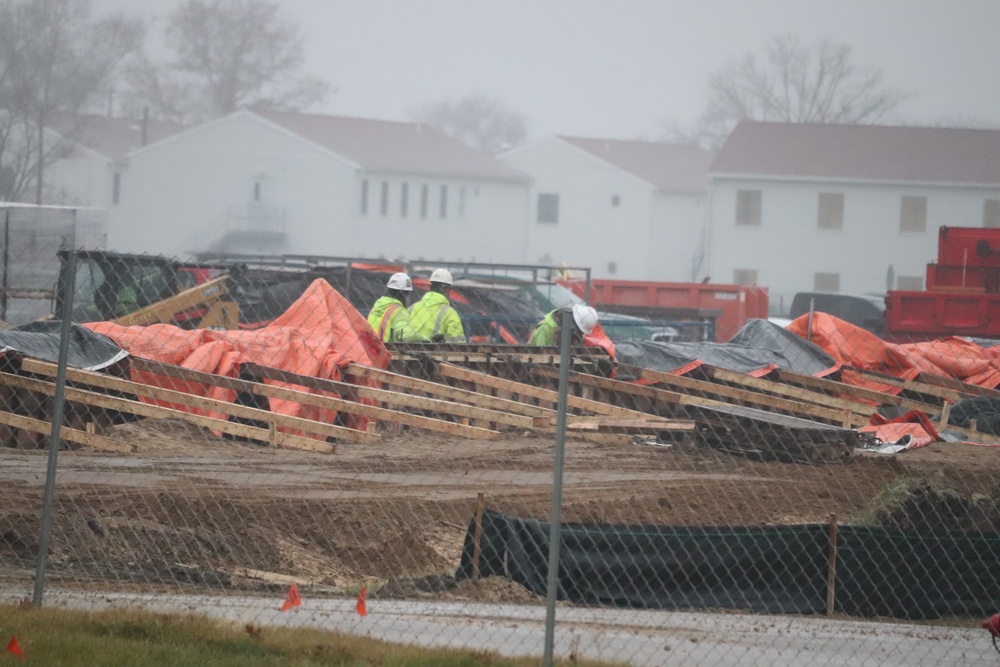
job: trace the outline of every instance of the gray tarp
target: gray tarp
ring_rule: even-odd
[[[57,363],[59,354],[61,322],[53,320],[32,322],[12,329],[0,330],[0,354],[13,353]],[[100,370],[128,356],[127,352],[119,347],[110,339],[73,323],[71,327],[68,366],[90,370]]]
[[[631,341],[615,342],[616,359],[619,363],[668,372],[698,361],[717,367],[743,373],[747,373],[773,365],[785,370],[808,375],[820,373],[836,365],[835,361],[820,348],[777,325],[762,319],[750,319],[728,343],[696,342],[672,342]]]

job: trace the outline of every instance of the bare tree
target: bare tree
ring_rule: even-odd
[[[719,146],[740,119],[797,123],[854,124],[876,124],[895,110],[908,95],[885,86],[881,70],[861,67],[853,64],[851,46],[821,41],[813,52],[792,36],[780,36],[768,43],[763,60],[750,53],[740,60],[732,60],[710,77],[706,108],[692,129],[683,129],[675,123],[667,129],[675,140]]]
[[[473,147],[492,153],[497,153],[522,143],[527,135],[527,123],[523,114],[510,109],[501,101],[481,93],[474,93],[455,102],[444,101],[429,105],[412,114],[413,120],[436,126],[448,134]]]
[[[280,18],[278,3],[267,0],[185,0],[168,17],[165,29],[165,41],[174,58],[164,66],[158,66],[144,58],[133,64],[128,73],[128,82],[136,97],[132,105],[147,105],[161,117],[184,121],[199,120],[228,114],[240,108],[303,109],[320,102],[332,91],[328,83],[302,72],[303,42],[297,26]]]
[[[0,4],[0,200],[22,200],[33,185],[35,203],[43,203],[44,171],[49,164],[67,154],[72,136],[71,125],[63,123],[59,137],[50,131],[50,125],[59,115],[71,118],[108,82],[124,57],[139,47],[143,36],[141,24],[118,15],[96,21],[90,19],[90,0],[2,0]]]

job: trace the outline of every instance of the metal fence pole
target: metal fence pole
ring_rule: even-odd
[[[75,283],[76,255],[71,251],[67,254],[66,277],[63,298],[64,307],[60,330],[60,343],[52,419],[52,428],[50,438],[41,525],[38,548],[33,597],[33,605],[42,606],[50,534],[60,433],[63,416],[67,361],[70,337]]]
[[[560,361],[554,460],[553,483],[548,564],[547,595],[547,608],[545,630],[543,665],[549,667],[553,664],[553,654],[556,602],[558,587],[561,511],[567,406],[570,363],[571,336],[575,325],[571,311],[566,310],[561,312],[560,331]]]

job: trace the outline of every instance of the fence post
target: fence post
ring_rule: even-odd
[[[553,664],[553,656],[555,613],[558,584],[561,509],[566,423],[570,361],[571,337],[575,325],[571,311],[566,310],[560,313],[560,360],[554,462],[552,500],[548,562],[547,603],[543,665],[549,667]]]
[[[55,479],[63,413],[67,362],[71,329],[71,317],[75,287],[76,255],[71,251],[67,255],[66,274],[63,298],[64,307],[60,328],[60,345],[54,396],[54,400],[42,514],[33,595],[33,605],[42,606],[51,525],[52,509],[55,490]]]
[[[829,517],[828,531],[829,539],[827,584],[826,615],[830,616],[834,613],[835,605],[836,570],[837,554],[838,529],[837,522],[837,514],[831,513]]]
[[[477,497],[476,511],[475,516],[474,538],[472,568],[472,577],[473,581],[478,581],[480,577],[481,544],[483,527],[484,497],[484,493],[480,492]]]

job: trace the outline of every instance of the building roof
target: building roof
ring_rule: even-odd
[[[559,136],[562,140],[596,157],[665,191],[698,193],[707,191],[708,181],[708,170],[715,154],[699,147],[658,142],[615,140]]]
[[[736,126],[709,170],[714,174],[817,178],[857,181],[1000,185],[1000,131],[974,129],[773,123],[742,121]]]
[[[440,176],[456,176],[511,181],[529,181],[525,174],[497,160],[488,153],[472,148],[431,126],[423,124],[286,112],[271,112],[253,111],[254,114],[334,153],[367,170],[395,173],[415,173]]]
[[[138,119],[92,115],[59,116],[50,126],[67,138],[112,160],[120,159],[133,150],[180,132],[186,128],[181,124],[153,119]]]

